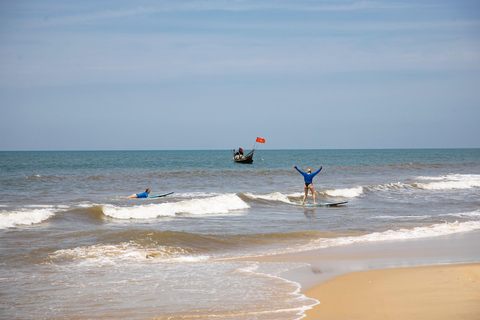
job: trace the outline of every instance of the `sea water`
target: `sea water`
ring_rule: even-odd
[[[145,319],[149,318],[194,319],[210,318],[225,319],[300,319],[304,311],[318,302],[301,294],[300,284],[286,279],[283,275],[290,270],[302,267],[302,263],[253,262],[245,258],[394,240],[417,239],[480,230],[480,149],[350,150],[260,150],[255,152],[253,165],[233,162],[231,151],[87,151],[51,152],[0,152],[0,319],[76,318],[81,319],[110,318]],[[339,207],[308,207],[293,205],[303,197],[303,177],[294,169],[293,164],[303,170],[324,168],[314,179],[317,202],[349,202]],[[175,192],[167,197],[151,199],[126,199],[117,197],[143,192],[149,187],[152,195]]]

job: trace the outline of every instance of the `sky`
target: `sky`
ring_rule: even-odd
[[[217,150],[253,147],[257,136],[265,139],[264,149],[480,148],[480,2],[476,0],[397,1],[249,0],[213,0],[209,1],[171,0],[144,1],[0,0],[0,151],[31,150]]]

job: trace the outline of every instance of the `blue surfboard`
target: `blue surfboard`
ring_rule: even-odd
[[[157,198],[162,197],[173,194],[175,192],[170,192],[168,193],[162,194],[160,195],[156,195],[150,196],[147,198]]]

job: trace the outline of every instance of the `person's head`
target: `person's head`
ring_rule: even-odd
[[[145,192],[149,194],[150,193],[150,189],[146,189],[146,191]]]
[[[309,174],[311,173],[311,169],[309,167],[307,170],[308,175]]]

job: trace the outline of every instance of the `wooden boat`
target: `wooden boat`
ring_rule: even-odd
[[[234,150],[233,149],[233,153],[234,155],[233,160],[238,163],[252,163],[253,161],[253,156],[255,149],[251,151],[246,155],[244,155],[240,154]]]
[[[253,156],[254,152],[256,149],[257,143],[265,143],[265,139],[264,139],[257,137],[256,141],[253,148],[248,154],[244,155],[243,153],[243,149],[241,148],[240,147],[238,151],[234,149],[233,152],[233,159],[235,162],[242,163],[252,163],[253,161]]]

